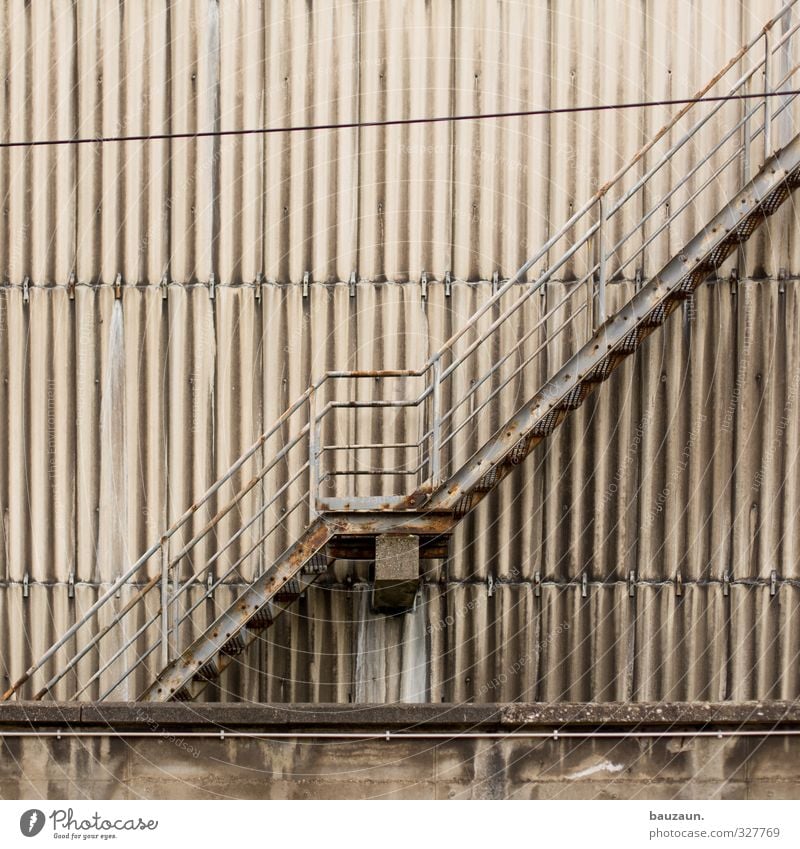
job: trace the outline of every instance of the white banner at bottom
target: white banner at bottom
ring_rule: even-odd
[[[438,804],[432,801],[68,801],[0,801],[0,847],[33,847],[93,842],[120,846],[168,846],[180,849],[231,849],[235,846],[313,846],[382,849],[414,849],[455,845],[462,849],[494,849],[497,845],[523,847],[587,845],[594,849],[636,847],[796,847],[800,846],[800,803],[792,801],[585,801],[453,802]]]

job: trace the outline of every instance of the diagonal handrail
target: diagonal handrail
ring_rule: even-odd
[[[777,116],[790,108],[797,95],[786,95],[777,111],[771,109],[771,99],[794,80],[800,67],[795,64],[777,81],[769,78],[775,55],[786,54],[800,27],[798,21],[775,40],[772,27],[791,13],[798,0],[790,0],[744,45],[606,182],[426,360],[423,366],[405,374],[426,380],[422,389],[394,402],[359,398],[358,382],[375,375],[367,370],[326,374],[326,379],[349,380],[350,401],[323,405],[314,422],[318,446],[322,428],[350,432],[366,409],[381,413],[391,429],[386,413],[417,406],[418,430],[422,434],[418,463],[400,462],[400,468],[424,468],[426,473],[418,482],[416,498],[404,490],[394,498],[385,495],[386,468],[362,465],[352,450],[344,467],[330,455],[347,447],[331,443],[311,457],[320,482],[374,475],[372,492],[348,490],[317,498],[318,509],[372,509],[381,504],[397,510],[420,504],[471,458],[496,430],[471,439],[455,439],[481,427],[480,414],[496,414],[498,402],[522,404],[533,392],[523,392],[517,385],[537,386],[536,366],[552,371],[559,365],[552,360],[557,337],[574,336],[573,351],[607,320],[607,282],[636,264],[642,268],[646,249],[655,248],[672,228],[683,227],[694,206],[715,197],[720,183],[734,175],[736,186],[743,183],[756,142],[762,145],[762,162],[773,152],[773,125]],[[536,293],[545,294],[544,286],[580,258],[586,267],[553,306],[546,306],[511,344],[501,344],[500,336]],[[655,201],[645,194],[670,165],[681,170]],[[517,297],[512,297],[533,267],[566,241],[566,245]],[[726,126],[698,156],[695,151],[715,118]],[[701,113],[663,152],[656,148],[687,118]],[[707,102],[702,100],[745,62],[748,66]],[[763,75],[763,90],[755,95],[746,91]],[[732,119],[722,112],[733,105],[744,113]],[[535,353],[528,356],[523,347],[533,339]],[[630,214],[636,203],[644,206],[643,214]],[[339,407],[349,411],[350,419],[336,413]],[[692,154],[692,165],[678,160]],[[571,236],[580,225],[585,228],[580,236]],[[733,174],[742,160],[742,172]],[[540,330],[545,341],[535,340]],[[362,419],[362,427],[375,427]],[[507,398],[516,385],[517,395]],[[486,350],[492,345],[501,353]],[[334,471],[325,471],[325,461]]]
[[[291,440],[266,463],[255,476],[246,481],[234,495],[188,543],[175,558],[169,558],[169,543],[205,507],[211,505],[215,496],[259,451],[307,406],[314,387],[309,387],[190,507],[126,570],[108,588],[62,636],[3,693],[0,701],[8,700],[58,653],[72,639],[96,619],[98,613],[116,598],[120,590],[141,574],[150,560],[161,551],[163,560],[162,574],[158,576],[161,583],[168,583],[166,573],[175,570],[179,562],[218,526],[222,520],[283,460],[290,449],[301,447],[301,438],[297,436]],[[35,697],[40,698],[62,680],[84,657],[97,648],[102,639],[124,620],[144,597],[158,586],[158,581],[150,577],[132,599],[55,672]],[[157,637],[155,644],[163,647],[172,628],[167,625]],[[167,593],[162,586],[161,608],[163,614],[167,609]],[[185,585],[169,599],[172,604],[189,588]],[[105,671],[119,655],[119,649],[99,671]],[[122,650],[130,649],[138,632],[121,646]],[[308,432],[307,415],[299,428],[301,434]],[[194,577],[204,574],[210,566],[207,562]],[[217,559],[222,551],[218,550],[211,562]],[[274,502],[274,497],[264,508]]]

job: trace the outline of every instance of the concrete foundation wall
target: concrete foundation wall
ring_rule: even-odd
[[[7,705],[0,713],[0,797],[29,799],[208,798],[305,798],[545,799],[800,798],[800,735],[800,709],[785,703],[736,705],[481,705],[401,706],[297,706],[291,709],[263,706],[104,705],[83,707]],[[5,736],[19,732],[58,733],[63,736]],[[334,734],[362,734],[373,739],[333,738]],[[236,733],[275,735],[270,737],[233,737]],[[544,739],[521,735],[548,734]]]

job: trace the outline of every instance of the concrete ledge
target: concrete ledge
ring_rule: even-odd
[[[59,703],[35,701],[27,702],[0,702],[0,725],[23,724],[34,726],[41,725],[73,725],[81,723],[81,715],[83,707],[80,703]]]
[[[397,704],[385,705],[305,704],[285,705],[220,703],[190,704],[181,703],[147,704],[133,702],[68,704],[35,702],[0,703],[0,731],[12,728],[77,727],[140,730],[144,731],[164,728],[223,729],[245,728],[255,730],[308,731],[330,729],[380,730],[385,729],[479,731],[507,731],[527,729],[612,726],[616,728],[682,726],[746,726],[751,729],[800,724],[800,704],[786,700],[736,703],[686,703],[440,704]]]

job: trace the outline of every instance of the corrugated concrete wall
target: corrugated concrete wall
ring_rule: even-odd
[[[569,0],[559,3],[500,0],[475,4],[437,0],[266,1],[146,0],[110,3],[99,0],[8,0],[0,10],[0,137],[3,141],[270,128],[691,97],[781,6],[779,0],[661,3],[656,0]],[[79,282],[157,283],[165,276],[174,281],[252,282],[259,272],[275,282],[298,282],[307,270],[315,281],[347,280],[352,271],[369,280],[419,279],[420,271],[472,280],[509,275],[671,115],[671,106],[642,110],[392,127],[6,150],[0,153],[0,274],[12,283],[60,284],[74,271]],[[776,264],[774,250],[762,242],[749,261],[754,269]],[[792,236],[783,248],[797,267],[797,239]],[[714,121],[705,131],[710,138],[722,126]]]
[[[798,526],[799,492],[797,406],[800,393],[799,282],[767,280],[705,284],[687,305],[459,528],[448,563],[433,564],[418,612],[399,619],[372,619],[359,570],[339,565],[332,586],[316,588],[266,635],[261,657],[243,685],[230,673],[225,686],[268,700],[496,699],[520,697],[566,699],[795,697],[799,693]],[[441,330],[490,294],[491,284],[455,284],[449,299],[437,283],[422,300],[418,285],[360,284],[354,299],[346,285],[314,286],[305,300],[300,287],[266,286],[259,304],[250,289],[221,288],[212,303],[205,288],[172,287],[166,302],[156,289],[126,289],[120,302],[109,289],[79,291],[71,303],[64,289],[35,290],[27,307],[15,291],[0,292],[3,408],[0,480],[4,516],[0,632],[4,663],[19,672],[90,605],[99,585],[112,579],[253,440],[258,431],[325,366],[357,366],[362,343],[376,368],[418,365]]]
[[[506,276],[667,118],[668,109],[422,126],[0,151],[0,509],[0,655],[6,675],[19,673],[216,477],[324,368],[415,366],[490,293],[493,272]],[[375,619],[367,612],[361,571],[338,566],[338,585],[315,588],[265,639],[255,669],[234,671],[225,681],[231,692],[273,700],[740,698],[798,695],[798,588],[798,282],[796,225],[791,205],[747,246],[735,292],[725,279],[702,291],[459,529],[450,562],[433,566],[418,611],[401,619]],[[437,2],[285,3],[147,0],[144,4],[14,0],[0,7],[1,140],[194,131],[461,113],[684,96],[696,90],[778,7],[778,2],[704,4],[595,2],[466,4]],[[433,279],[424,301],[417,280],[425,268]],[[633,292],[632,280],[613,286],[620,302]],[[449,269],[456,279],[449,299],[440,281]],[[565,283],[555,282],[544,296],[555,304]],[[259,301],[252,284],[260,272],[266,281]],[[313,282],[306,300],[300,284],[307,270]],[[72,272],[78,284],[72,301],[65,286]],[[666,258],[653,250],[645,274]],[[359,281],[353,298],[346,282],[354,270]]]

